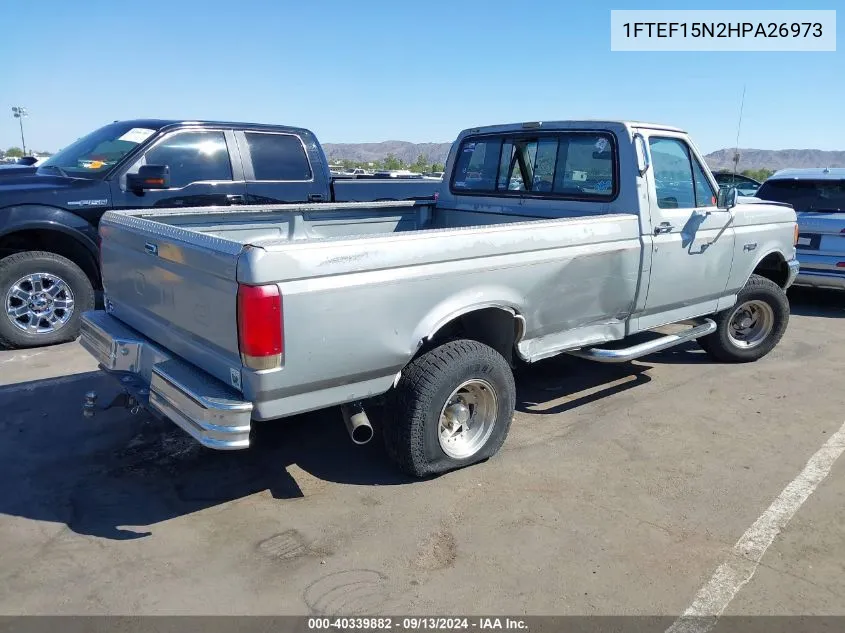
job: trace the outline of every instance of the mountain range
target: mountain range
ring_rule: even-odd
[[[323,147],[330,161],[339,160],[350,160],[358,162],[373,162],[383,160],[390,154],[407,164],[412,164],[422,154],[428,163],[444,163],[452,143],[415,143],[391,140],[377,143],[324,143]]]
[[[444,163],[452,143],[414,143],[394,140],[375,143],[327,143],[323,145],[330,161],[345,159],[360,162],[371,162],[382,160],[391,154],[406,164],[414,163],[421,153],[428,163]],[[845,167],[845,151],[828,151],[808,149],[767,150],[740,148],[739,171],[750,169],[765,169],[776,170],[786,168],[828,167]],[[734,149],[722,149],[705,155],[705,159],[712,170],[733,169]]]

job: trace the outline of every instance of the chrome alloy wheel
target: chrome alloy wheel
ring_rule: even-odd
[[[74,297],[69,285],[58,276],[43,271],[22,277],[11,286],[5,296],[5,309],[7,317],[18,329],[31,334],[47,334],[57,331],[70,320],[74,309]]]
[[[438,427],[438,438],[441,449],[450,457],[456,459],[463,459],[473,456],[485,445],[495,426],[498,408],[498,402],[495,390],[489,382],[478,379],[471,379],[463,383],[452,392],[441,411]]]
[[[775,318],[773,309],[768,303],[758,300],[750,300],[738,306],[734,311],[729,320],[728,337],[731,343],[738,348],[751,349],[761,344],[773,330]]]

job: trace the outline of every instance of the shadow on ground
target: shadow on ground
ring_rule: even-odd
[[[321,480],[345,485],[411,485],[418,482],[399,473],[387,457],[379,436],[366,446],[356,446],[350,441],[337,408],[256,426],[253,447],[246,451],[221,452],[205,449],[172,424],[143,413],[132,417],[124,408],[100,412],[92,419],[81,416],[82,395],[95,389],[106,403],[117,389],[109,378],[96,371],[68,377],[28,382],[0,388],[0,513],[65,524],[76,533],[118,540],[148,537],[154,524],[265,491],[281,501],[305,496],[289,472],[292,465]],[[562,412],[648,381],[646,366],[603,366],[567,357],[542,362],[519,371],[519,409],[523,411],[549,403],[545,413]],[[559,403],[561,397],[586,390],[595,392]],[[633,384],[610,384],[632,375]],[[370,412],[375,425],[379,424],[380,410]]]
[[[567,356],[562,356],[519,367],[516,373],[517,383],[517,411],[530,414],[535,413],[545,415],[563,413],[648,383],[651,379],[645,372],[651,367],[638,363],[602,364]]]
[[[254,447],[247,451],[221,452],[202,448],[173,424],[143,413],[133,416],[124,409],[111,409],[86,420],[81,413],[82,394],[91,389],[98,391],[106,402],[116,390],[110,379],[96,371],[67,378],[37,381],[0,388],[0,513],[62,523],[78,533],[114,539],[133,539],[150,533],[125,529],[120,526],[147,526],[269,489],[275,499],[293,499],[304,495],[286,468],[293,464],[321,479],[341,483],[371,485],[397,485],[411,482],[392,467],[378,441],[360,448],[351,443],[337,409],[301,416],[256,429]]]
[[[845,292],[838,291],[798,287],[794,287],[789,290],[788,295],[792,314],[803,316],[835,318],[845,318]]]

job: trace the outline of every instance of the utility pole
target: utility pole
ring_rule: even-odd
[[[13,106],[12,109],[13,117],[19,120],[20,129],[23,155],[26,156],[27,155],[24,135],[23,122],[23,118],[28,116],[28,113],[25,107],[19,106]]]

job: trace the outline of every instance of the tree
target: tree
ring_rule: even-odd
[[[443,164],[437,163],[433,163],[431,166],[431,171],[434,172],[441,172],[445,171],[445,167]]]
[[[391,153],[382,161],[385,170],[398,170],[404,168],[404,162]]]
[[[774,172],[773,170],[762,168],[758,169],[747,169],[742,171],[741,174],[748,177],[752,178],[760,182],[762,182],[769,178]]]
[[[428,163],[424,155],[420,154],[417,158],[415,162],[410,166],[410,170],[417,173],[424,173],[428,171],[429,167]]]
[[[7,157],[11,157],[16,158],[21,157],[24,155],[22,150],[18,147],[11,147],[6,150],[5,154]]]

